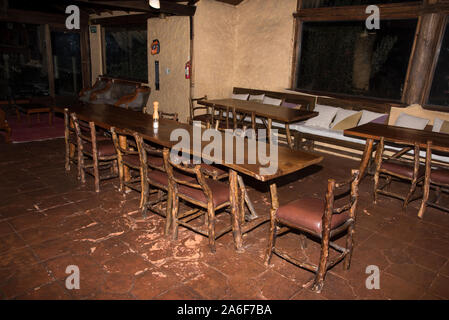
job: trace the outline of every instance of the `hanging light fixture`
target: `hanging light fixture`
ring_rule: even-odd
[[[149,4],[152,8],[159,9],[160,9],[160,1],[158,0],[149,0]]]

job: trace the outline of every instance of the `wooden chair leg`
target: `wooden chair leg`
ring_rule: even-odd
[[[378,196],[378,191],[379,181],[380,175],[378,170],[377,169],[374,175],[374,179],[373,194],[374,201],[372,202],[375,204],[377,204]]]
[[[168,236],[170,232],[170,228],[173,228],[173,233],[175,232],[174,228],[177,223],[177,221],[175,221],[176,217],[174,217],[173,212],[174,206],[173,191],[169,188],[167,195],[166,213],[165,230],[165,235]],[[177,234],[177,230],[176,228],[176,232]]]
[[[178,236],[178,226],[179,226],[178,222],[179,202],[179,198],[177,195],[173,194],[172,197],[172,204],[173,202],[171,213],[172,211],[172,218],[171,218],[173,225],[172,238],[173,240],[177,240]]]
[[[312,286],[311,290],[315,292],[320,293],[322,289],[324,284],[324,280],[327,270],[327,264],[329,253],[329,234],[325,234],[322,240],[321,248],[320,261],[317,270],[314,282]]]
[[[410,200],[416,189],[417,181],[415,180],[413,181],[412,182],[411,187],[404,201],[403,205],[403,209],[405,210]]]
[[[270,232],[268,244],[264,263],[267,268],[269,266],[273,251],[275,244],[276,238],[276,234],[277,224],[275,220],[276,219],[271,219],[270,224]]]
[[[343,266],[345,270],[348,270],[350,268],[351,258],[352,260],[353,246],[353,238],[355,231],[354,224],[352,224],[348,229],[347,233],[346,244],[346,248],[348,251],[344,259],[344,263]]]
[[[207,211],[208,219],[208,232],[209,244],[211,252],[215,253],[216,252],[215,239],[215,211],[212,205],[208,205],[208,213]]]

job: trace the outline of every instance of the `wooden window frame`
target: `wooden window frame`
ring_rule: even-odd
[[[100,24],[101,34],[101,52],[102,70],[104,76],[109,76],[116,79],[116,76],[108,75],[107,68],[106,48],[105,33],[107,27],[122,27],[126,29],[127,25],[112,23],[105,24]],[[148,84],[148,79],[137,79],[126,77],[120,77],[120,79],[138,82],[145,84]],[[146,37],[147,45],[147,50],[149,49],[148,38],[148,21],[143,23],[130,24],[131,26],[138,25],[145,25],[147,33],[147,39]],[[147,52],[147,69],[149,64],[148,57],[149,52]],[[103,19],[97,19],[98,21]]]
[[[302,48],[302,31],[304,22],[326,22],[349,21],[358,21],[365,20],[369,16],[365,13],[366,5],[331,7],[313,8],[301,9],[302,5],[302,0],[298,0],[297,7],[297,11],[293,15],[295,22],[295,32],[293,56],[293,62],[291,78],[291,90],[295,91],[308,93],[316,95],[323,95],[332,96],[338,98],[344,98],[365,99],[371,101],[382,101],[395,103],[404,102],[406,89],[409,82],[410,66],[415,54],[416,41],[420,31],[421,23],[421,16],[426,13],[441,12],[449,12],[449,4],[444,4],[440,3],[429,5],[426,0],[412,2],[408,2],[388,4],[375,4],[379,7],[381,14],[381,20],[417,19],[417,25],[415,30],[415,34],[410,54],[401,97],[400,100],[344,94],[332,92],[333,93],[314,90],[306,90],[297,87],[297,77]],[[440,43],[442,36],[440,35]],[[433,77],[433,71],[431,76]]]
[[[431,69],[428,75],[428,79],[426,79],[426,84],[425,86],[423,98],[421,102],[422,107],[429,110],[436,111],[449,112],[449,106],[434,105],[428,103],[430,97],[430,93],[434,78],[437,65],[444,36],[446,31],[449,31],[449,25],[448,27],[449,19],[449,14],[447,14],[438,32],[439,32],[438,41],[437,45],[433,59]]]

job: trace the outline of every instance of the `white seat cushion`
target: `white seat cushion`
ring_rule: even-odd
[[[386,114],[381,113],[373,112],[366,110],[362,110],[362,116],[359,122],[359,126],[370,122],[379,118],[386,115]]]
[[[268,104],[278,106],[280,106],[282,102],[282,99],[278,99],[265,96],[263,100],[264,105],[265,104]]]
[[[409,115],[405,113],[401,113],[395,122],[395,126],[408,128],[420,130],[423,130],[426,126],[430,120],[422,118]]]
[[[319,113],[319,115],[315,117],[308,119],[305,124],[308,126],[314,126],[322,128],[329,129],[330,125],[334,118],[340,108],[339,108],[328,106],[317,104],[314,109],[313,111],[315,111]]]
[[[259,95],[250,95],[249,98],[250,101],[263,101],[265,96],[265,94],[261,94]]]
[[[244,100],[248,100],[249,94],[232,94],[232,99]]]

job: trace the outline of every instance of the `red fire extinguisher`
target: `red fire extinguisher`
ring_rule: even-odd
[[[187,61],[185,65],[185,79],[190,79],[191,73],[191,62],[189,61]]]

